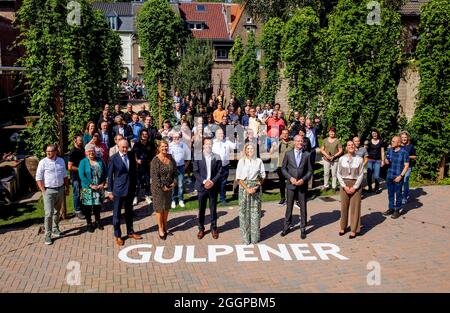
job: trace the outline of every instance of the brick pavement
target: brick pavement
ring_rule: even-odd
[[[264,203],[261,230],[262,243],[276,249],[278,244],[308,243],[313,256],[312,243],[331,243],[340,247],[340,253],[350,260],[339,260],[331,256],[329,260],[301,261],[295,260],[287,261],[271,254],[271,261],[262,261],[257,249],[253,249],[259,262],[238,262],[236,253],[218,257],[217,262],[197,263],[185,263],[186,246],[195,245],[195,257],[206,257],[208,245],[228,245],[232,247],[241,244],[238,223],[238,208],[221,208],[219,215],[220,239],[214,240],[209,233],[200,242],[196,237],[196,210],[169,214],[169,226],[175,235],[164,241],[160,240],[156,231],[154,214],[150,215],[147,206],[136,207],[135,230],[143,235],[144,241],[127,240],[124,248],[136,244],[153,244],[151,262],[140,264],[125,263],[118,258],[119,249],[114,243],[110,211],[101,212],[105,230],[86,234],[83,222],[76,219],[64,222],[61,228],[67,235],[50,246],[43,245],[43,235],[38,235],[38,226],[21,229],[0,229],[0,292],[234,292],[450,292],[450,221],[449,198],[450,186],[430,186],[411,190],[413,200],[406,207],[407,213],[395,221],[380,214],[387,206],[387,192],[363,199],[362,210],[363,235],[353,240],[338,236],[339,218],[339,202],[336,197],[320,198],[308,202],[309,232],[307,240],[301,242],[298,229],[283,238],[279,236],[285,209],[274,203]],[[175,245],[184,245],[183,257],[178,263],[162,264],[153,260],[156,246],[165,246],[164,257],[169,258],[173,256]],[[372,286],[367,285],[367,263],[375,260],[381,265],[381,284]],[[77,286],[67,285],[66,278],[70,270],[66,267],[70,261],[80,262],[81,284]],[[137,251],[132,251],[129,257],[138,257]]]

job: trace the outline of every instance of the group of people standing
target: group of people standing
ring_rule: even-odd
[[[125,219],[127,230],[127,238],[142,239],[133,229],[133,206],[139,202],[139,195],[142,190],[147,203],[153,205],[157,221],[159,237],[163,240],[172,235],[167,226],[169,210],[177,206],[184,207],[184,181],[186,176],[193,180],[198,199],[198,240],[205,236],[205,212],[209,201],[212,238],[218,239],[217,211],[218,197],[222,204],[226,203],[226,187],[231,160],[238,159],[235,179],[239,187],[239,218],[242,241],[246,244],[257,243],[260,237],[261,203],[262,187],[268,168],[265,156],[270,160],[275,156],[275,170],[278,174],[280,186],[280,205],[286,205],[285,220],[281,235],[285,236],[292,230],[292,215],[295,204],[300,208],[300,238],[306,239],[307,213],[307,190],[312,187],[316,150],[320,150],[324,164],[324,189],[329,188],[329,174],[331,170],[331,187],[336,190],[339,181],[342,208],[340,236],[346,233],[349,214],[351,222],[351,238],[356,237],[360,230],[360,212],[364,167],[367,166],[368,191],[372,191],[372,178],[375,182],[375,191],[380,192],[380,168],[389,164],[387,183],[389,198],[389,208],[384,214],[399,217],[401,205],[408,199],[408,181],[411,170],[410,159],[415,159],[415,151],[406,132],[394,137],[390,148],[385,152],[385,145],[376,130],[371,131],[371,138],[366,146],[361,146],[358,136],[346,143],[345,152],[334,128],[328,128],[328,137],[319,145],[319,134],[323,131],[320,119],[309,119],[295,112],[289,127],[279,106],[255,107],[249,99],[242,113],[236,99],[232,98],[227,111],[222,108],[227,101],[222,92],[218,97],[212,97],[205,108],[195,96],[183,98],[176,94],[174,98],[174,119],[165,121],[162,128],[157,130],[145,104],[137,114],[129,104],[124,114],[118,104],[111,113],[107,104],[97,122],[89,122],[84,133],[75,137],[68,165],[74,197],[74,210],[79,219],[86,219],[87,231],[103,230],[100,219],[100,208],[106,198],[113,202],[113,221],[115,241],[121,247],[124,243],[120,227],[121,208],[125,208]],[[36,178],[44,196],[45,212],[46,244],[52,244],[52,234],[57,237],[61,236],[58,226],[57,212],[64,193],[68,191],[69,182],[64,161],[58,157],[55,145],[48,145],[46,149],[47,157],[40,161]],[[194,122],[192,128],[185,114],[193,114]],[[239,137],[239,129],[243,129],[243,136]],[[92,223],[92,213],[96,219]],[[178,100],[185,99],[182,105]],[[183,106],[189,110],[181,111]]]

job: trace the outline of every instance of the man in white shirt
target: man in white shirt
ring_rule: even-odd
[[[183,208],[185,207],[183,196],[184,185],[183,182],[185,170],[189,165],[190,159],[190,150],[188,146],[180,140],[180,133],[175,131],[172,134],[172,141],[169,145],[169,155],[170,153],[176,162],[178,174],[176,187],[172,190],[172,200],[171,207],[174,208],[176,207],[176,203],[177,197],[179,206]]]
[[[225,138],[223,130],[220,127],[216,132],[216,139],[213,140],[212,151],[216,154],[220,156],[222,163],[222,176],[220,184],[220,200],[222,205],[226,205],[226,185],[229,174],[229,166],[230,160],[233,155],[234,149],[236,149],[236,144],[232,142],[227,138]]]
[[[59,228],[59,218],[60,210],[64,200],[64,196],[69,194],[69,183],[65,163],[63,159],[57,156],[57,150],[55,145],[47,145],[45,151],[47,156],[39,162],[36,174],[36,178],[37,184],[43,195],[45,216],[44,218],[45,236],[45,244],[50,245],[53,243],[52,238],[52,233],[57,238],[62,237],[62,234]]]

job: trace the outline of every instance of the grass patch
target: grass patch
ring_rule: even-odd
[[[44,213],[44,209],[43,198],[41,197],[38,202],[34,203],[22,204],[15,204],[7,205],[0,210],[0,228],[7,227],[24,227],[43,223]],[[69,196],[66,197],[67,213],[68,219],[73,213],[73,197],[71,192]]]

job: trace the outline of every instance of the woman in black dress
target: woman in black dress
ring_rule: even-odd
[[[158,144],[158,150],[157,154],[153,159],[151,163],[151,188],[153,199],[153,207],[156,213],[158,226],[159,237],[164,240],[166,239],[167,235],[172,235],[172,233],[168,232],[167,225],[168,215],[172,199],[172,189],[176,186],[177,170],[176,162],[170,154],[168,154],[168,150],[169,146],[167,140],[161,140]]]

